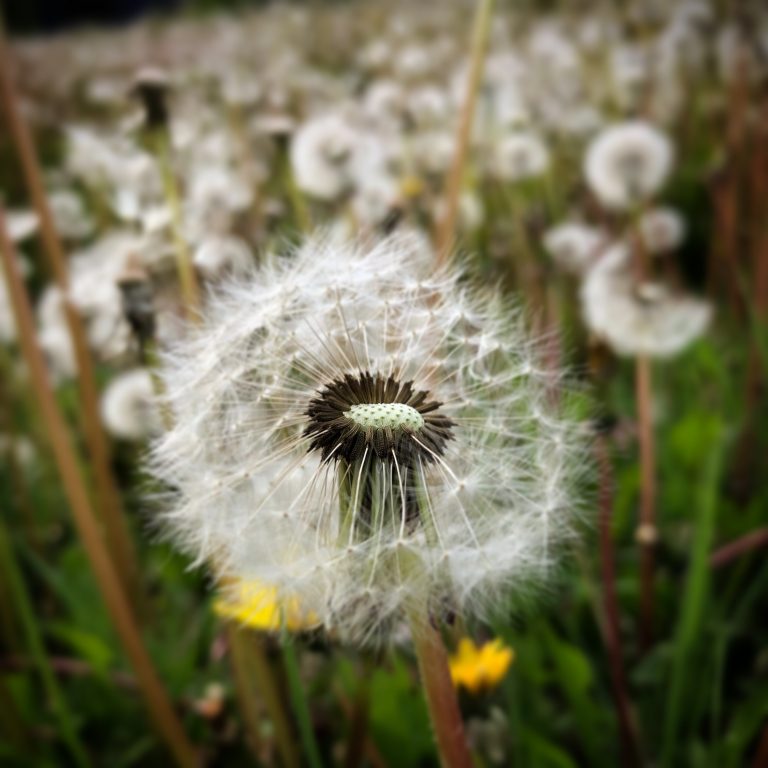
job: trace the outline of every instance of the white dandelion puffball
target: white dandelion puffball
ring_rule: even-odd
[[[37,232],[39,225],[39,220],[37,215],[34,211],[23,209],[9,210],[5,211],[7,229],[10,240],[15,243],[21,242],[29,238]]]
[[[549,153],[546,146],[539,137],[531,133],[517,132],[508,135],[501,139],[494,150],[492,171],[497,177],[506,181],[516,181],[539,176],[545,172],[549,165]]]
[[[655,207],[645,212],[638,221],[640,235],[645,248],[652,254],[661,255],[671,252],[681,245],[685,238],[686,232],[686,222],[682,215],[673,208],[665,207]]]
[[[652,197],[661,188],[671,171],[674,155],[672,145],[668,137],[649,123],[638,119],[607,127],[593,139],[587,150],[584,165],[585,177],[591,189],[603,205],[612,209],[627,210]]]
[[[245,273],[254,265],[254,258],[247,243],[235,236],[223,236],[213,235],[205,238],[196,248],[192,262],[205,279],[214,280],[230,271],[234,273]]]
[[[662,358],[676,355],[704,332],[711,318],[712,308],[709,303],[690,295],[675,292],[662,283],[652,282],[638,283],[633,273],[630,250],[623,244],[612,246],[588,272],[582,286],[581,297],[584,316],[588,327],[617,353],[623,355],[645,355]]]
[[[351,182],[351,172],[350,168],[359,140],[359,134],[340,113],[330,113],[312,119],[300,126],[294,136],[291,146],[291,163],[297,186],[307,194],[322,200],[333,200],[346,191]]]
[[[597,259],[606,242],[606,234],[598,229],[577,221],[565,221],[551,228],[545,232],[543,239],[543,246],[559,267],[567,272],[580,275],[584,273]]]
[[[101,406],[102,421],[109,433],[118,438],[137,441],[145,438],[158,430],[160,420],[155,400],[154,388],[150,372],[142,367],[119,374],[112,379],[102,395]]]
[[[578,423],[562,414],[572,398],[558,388],[562,375],[547,371],[540,361],[540,344],[526,338],[520,314],[498,295],[474,291],[454,268],[437,269],[423,239],[398,235],[369,245],[312,238],[289,259],[267,261],[249,281],[233,281],[213,299],[203,323],[166,355],[163,378],[175,426],[154,444],[152,470],[175,491],[164,520],[173,536],[200,562],[212,564],[218,574],[272,585],[283,599],[295,600],[341,639],[361,643],[386,641],[406,610],[428,610],[437,621],[455,613],[483,616],[511,592],[519,595],[545,579],[573,528],[575,483],[583,465]]]

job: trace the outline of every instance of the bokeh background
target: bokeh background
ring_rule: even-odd
[[[768,766],[768,474],[765,385],[768,357],[768,12],[762,3],[702,0],[575,3],[354,1],[321,3],[5,2],[0,184],[9,260],[17,266],[16,290],[0,271],[0,761],[10,766],[290,765],[430,766],[439,764],[412,651],[407,641],[373,649],[348,646],[284,618],[286,608],[224,604],[213,579],[157,532],[160,487],[143,470],[148,444],[164,428],[152,376],[164,348],[182,333],[190,273],[201,295],[245,274],[322,228],[332,240],[410,232],[435,259],[447,247],[468,278],[517,298],[552,370],[567,370],[580,399],[587,470],[573,507],[578,535],[534,597],[512,594],[487,622],[453,623],[445,631],[453,678],[477,766],[682,766],[731,768]],[[11,300],[23,293],[33,312],[24,323]],[[31,339],[46,365],[33,369],[23,339]],[[43,379],[52,397],[45,406],[37,387]]]

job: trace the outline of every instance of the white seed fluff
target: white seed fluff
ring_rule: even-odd
[[[398,236],[372,244],[344,244],[314,237],[288,259],[267,261],[249,280],[232,280],[211,302],[202,323],[165,356],[163,378],[175,426],[154,444],[154,472],[175,490],[164,519],[172,535],[201,563],[208,563],[219,574],[273,585],[281,597],[295,599],[340,638],[357,643],[386,641],[406,608],[418,606],[439,619],[452,614],[481,615],[544,581],[556,562],[559,546],[573,531],[576,480],[584,466],[580,427],[564,413],[573,398],[559,386],[562,376],[542,365],[540,344],[527,338],[519,312],[497,294],[477,292],[454,267],[437,270],[421,239]],[[379,459],[366,450],[353,471],[332,458],[323,463],[306,435],[308,404],[332,382],[366,372],[412,383],[415,391],[428,391],[431,411],[451,419],[451,437],[436,451],[426,448],[429,419],[403,403],[360,402],[341,417],[340,427],[358,435],[377,431],[403,433],[417,450]]]
[[[585,320],[590,329],[620,355],[645,355],[662,358],[676,355],[704,332],[711,319],[712,307],[708,302],[688,294],[676,292],[663,283],[653,282],[638,283],[633,273],[629,248],[621,244],[613,246],[588,272],[582,285],[581,298]]]
[[[651,124],[641,120],[633,120],[608,126],[596,136],[588,147],[584,163],[585,177],[591,189],[603,205],[612,209],[624,210],[629,209],[651,198],[663,185],[672,168],[673,154],[672,144],[667,136]]]

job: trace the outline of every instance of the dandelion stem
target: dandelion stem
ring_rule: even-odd
[[[435,234],[435,242],[438,264],[444,263],[447,259],[454,240],[460,196],[476,104],[483,73],[494,4],[494,0],[479,0],[474,26],[471,46],[470,67],[466,92],[457,130],[455,151],[451,168],[446,180],[444,213],[438,222]]]
[[[312,768],[322,768],[322,761],[311,720],[311,716],[300,674],[298,660],[293,639],[286,635],[282,643],[285,667],[290,695],[299,730],[299,734],[307,763]]]
[[[251,739],[255,742],[259,739],[259,716],[255,706],[254,687],[258,689],[274,728],[277,745],[283,765],[287,768],[298,768],[302,763],[295,749],[293,732],[279,686],[276,680],[273,666],[268,658],[266,640],[262,635],[230,623],[228,630],[228,634],[238,695]],[[251,686],[251,680],[255,681],[255,686]]]
[[[754,760],[752,764],[752,768],[764,768],[768,763],[768,723],[762,729],[761,737],[755,754]]]
[[[9,129],[19,157],[28,190],[39,219],[42,239],[50,270],[62,294],[66,324],[71,338],[77,366],[80,409],[87,448],[91,459],[100,515],[108,546],[121,579],[129,595],[138,603],[140,593],[139,571],[135,551],[111,468],[111,460],[109,444],[101,424],[98,408],[99,400],[92,359],[82,321],[69,300],[69,279],[66,258],[47,199],[32,136],[20,112],[10,70],[10,58],[0,18],[0,95]]]
[[[65,698],[57,682],[48,659],[40,630],[35,618],[35,612],[25,585],[4,524],[0,520],[0,564],[5,572],[3,582],[8,585],[26,636],[27,643],[47,696],[50,701],[57,718],[61,734],[75,764],[79,766],[89,766],[90,761],[83,746],[79,741],[73,719]]]
[[[95,514],[75,455],[72,436],[54,395],[43,355],[36,336],[31,305],[18,268],[17,258],[6,229],[4,213],[0,207],[0,255],[17,326],[20,346],[29,371],[32,389],[37,400],[42,418],[48,426],[48,436],[65,493],[81,540],[94,572],[108,611],[135,671],[154,721],[180,766],[191,768],[197,765],[197,756],[186,736],[147,653],[112,558],[105,547]]]
[[[471,768],[472,761],[467,744],[455,689],[450,675],[447,653],[440,634],[431,624],[426,614],[412,609],[409,613],[409,621],[423,686],[442,766],[444,768]]]
[[[345,758],[345,768],[355,768],[361,764],[367,743],[367,734],[370,705],[370,681],[373,670],[373,662],[368,656],[365,660],[361,676],[357,683],[357,689],[353,705],[348,707],[349,727],[349,734]]]
[[[641,613],[641,623],[640,640],[642,649],[647,650],[652,643],[655,608],[654,596],[655,548],[658,535],[656,525],[655,505],[656,495],[655,460],[655,447],[652,412],[652,372],[650,359],[643,354],[636,358],[636,393],[640,454],[640,469],[641,475],[639,524],[636,534],[640,547]]]
[[[11,415],[17,396],[21,401],[24,394],[20,389],[15,377],[14,362],[11,358],[10,349],[2,348],[0,352],[0,432],[6,433],[10,438],[0,452],[0,458],[8,470],[8,476],[11,493],[21,514],[25,537],[33,549],[39,553],[41,545],[38,526],[35,519],[35,513],[29,491],[27,480],[17,448],[17,428]]]
[[[280,157],[280,163],[286,191],[293,213],[296,225],[300,232],[307,233],[311,230],[312,226],[311,217],[305,200],[301,190],[297,186],[290,159],[290,155],[287,143],[281,144],[278,149]]]
[[[258,760],[262,739],[260,731],[261,719],[259,707],[251,683],[251,678],[246,649],[241,637],[239,628],[233,624],[228,624],[227,631],[231,665],[240,712],[242,713],[246,738],[254,757]],[[278,744],[280,744],[279,733],[276,726],[278,737]]]
[[[619,621],[619,609],[616,592],[616,574],[615,551],[611,526],[613,513],[613,493],[614,479],[607,441],[605,435],[600,435],[596,442],[596,449],[599,477],[599,519],[603,606],[605,622],[605,642],[609,656],[614,698],[620,733],[622,757],[622,766],[640,766],[637,732],[632,715],[631,705],[623,662],[621,635]]]
[[[200,303],[200,291],[188,245],[183,233],[183,221],[181,204],[177,181],[172,167],[169,136],[165,128],[157,128],[151,133],[152,144],[162,179],[163,191],[171,216],[171,229],[174,245],[176,266],[183,302],[183,311],[187,317],[194,318]]]

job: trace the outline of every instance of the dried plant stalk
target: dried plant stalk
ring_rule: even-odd
[[[454,157],[446,183],[445,194],[445,211],[438,223],[435,234],[435,241],[438,263],[443,263],[448,257],[454,239],[461,189],[478,94],[482,78],[491,24],[494,0],[480,0],[474,26],[471,50],[470,68],[465,99],[459,119]]]
[[[93,569],[108,611],[136,674],[154,722],[180,766],[191,768],[198,764],[198,758],[184,731],[146,650],[122,584],[110,555],[105,546],[74,451],[73,441],[64,417],[56,401],[43,355],[36,336],[31,305],[18,268],[17,258],[6,229],[4,213],[0,207],[0,251],[18,331],[20,346],[29,371],[32,388],[38,403],[41,416],[48,428],[48,433],[56,464],[77,530]]]
[[[640,354],[635,363],[637,411],[640,451],[640,468],[641,476],[639,525],[637,531],[637,537],[640,548],[641,612],[640,642],[643,649],[647,650],[652,643],[655,608],[654,599],[655,550],[657,535],[655,507],[656,495],[655,456],[655,444],[653,426],[652,404],[651,361],[649,357]]]
[[[69,279],[66,259],[47,200],[39,164],[31,134],[20,112],[10,73],[7,45],[0,24],[0,97],[32,202],[39,218],[41,235],[50,270],[63,296],[63,303],[68,330],[71,337],[78,371],[80,410],[85,438],[92,464],[99,511],[108,547],[128,594],[137,601],[140,594],[139,571],[134,547],[127,525],[119,493],[112,473],[110,448],[100,420],[98,407],[99,397],[94,374],[94,367],[82,321],[69,300]]]

